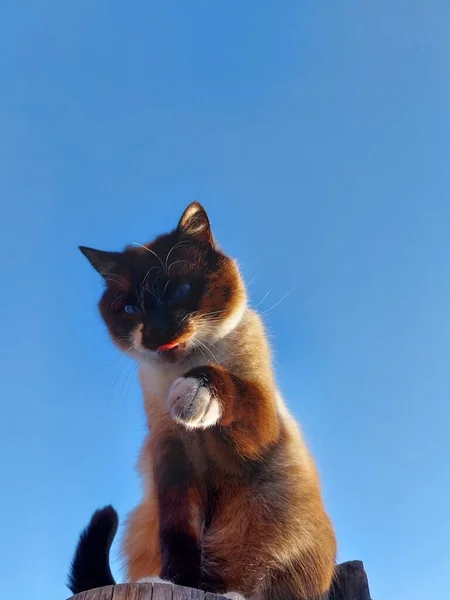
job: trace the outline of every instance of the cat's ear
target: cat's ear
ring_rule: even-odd
[[[181,232],[189,235],[200,241],[207,242],[214,246],[209,219],[205,210],[198,202],[192,202],[185,210],[178,224],[178,230]]]
[[[78,246],[82,253],[89,261],[94,268],[104,277],[106,277],[115,271],[121,263],[122,253],[118,252],[113,252],[103,251],[82,246]]]

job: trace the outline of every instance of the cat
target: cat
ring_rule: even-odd
[[[127,521],[123,550],[128,581],[166,581],[215,593],[237,592],[252,600],[310,600],[321,597],[331,586],[335,566],[336,542],[333,528],[322,501],[318,473],[298,427],[277,388],[266,334],[259,315],[248,306],[245,285],[235,261],[224,253],[214,241],[207,212],[197,201],[187,207],[175,229],[147,244],[127,247],[123,252],[108,252],[80,246],[80,250],[105,280],[106,288],[98,306],[115,346],[138,361],[148,428],[138,464],[144,487],[142,500]],[[95,518],[91,536],[103,549],[92,568],[98,568],[97,581],[109,581],[107,557],[111,536],[96,536]],[[72,576],[82,578],[80,569],[72,569]],[[114,526],[113,520],[106,514],[105,520]],[[84,556],[91,556],[84,546]]]

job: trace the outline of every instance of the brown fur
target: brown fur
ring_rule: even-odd
[[[138,359],[149,430],[138,465],[144,484],[143,502],[130,515],[123,547],[130,581],[156,575],[179,583],[219,593],[232,589],[252,599],[314,599],[328,590],[333,576],[336,546],[332,526],[323,506],[317,472],[298,428],[279,395],[272,370],[270,351],[264,329],[258,315],[247,307],[244,286],[235,263],[215,248],[206,214],[197,202],[189,206],[175,231],[142,248],[129,248],[121,255],[82,249],[109,284],[99,306],[116,344]],[[156,302],[164,302],[163,284],[170,290],[173,281],[191,281],[191,289],[174,317],[167,305],[161,323],[157,322],[141,291],[143,282],[160,288]],[[200,384],[210,404],[201,404],[201,392],[191,398],[174,394],[172,383],[181,377]],[[139,297],[143,301],[138,315],[126,316],[117,308]],[[155,352],[159,346],[175,340],[186,345],[162,354]],[[206,405],[216,421],[198,420]],[[155,274],[162,263],[166,268],[161,282]]]

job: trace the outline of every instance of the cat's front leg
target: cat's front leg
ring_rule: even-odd
[[[206,365],[192,369],[183,376],[174,381],[168,393],[167,404],[174,420],[190,429],[199,428],[206,429],[216,425],[227,429],[227,440],[232,440],[235,449],[240,455],[250,458],[261,456],[265,449],[276,441],[281,432],[275,397],[276,393],[271,380],[248,380],[235,375],[219,365]]]
[[[215,391],[203,377],[196,376],[195,369],[184,376],[179,378],[174,381],[169,390],[167,404],[174,420],[188,428],[207,428],[216,424],[220,419],[222,415],[222,408],[220,400]]]
[[[195,516],[199,514],[202,498],[193,472],[192,465],[182,441],[175,436],[169,434],[165,436],[155,437],[153,450],[154,464],[154,478],[157,492],[159,512],[159,533],[161,557],[161,569],[159,575],[163,581],[170,581],[182,586],[198,588],[200,583],[201,565],[201,551],[199,539],[200,532],[199,523]]]

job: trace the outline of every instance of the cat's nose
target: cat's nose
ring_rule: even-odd
[[[150,328],[162,331],[167,328],[169,321],[168,315],[164,308],[158,306],[152,311],[149,319],[147,324]]]
[[[165,337],[164,333],[164,329],[161,329],[153,327],[144,327],[142,334],[142,345],[146,348],[150,350],[156,351],[161,345],[164,341]]]
[[[152,318],[147,321],[144,325],[142,333],[142,343],[145,348],[155,351],[160,347],[171,343],[176,339],[179,334],[178,326],[167,317],[160,315],[152,315]]]

